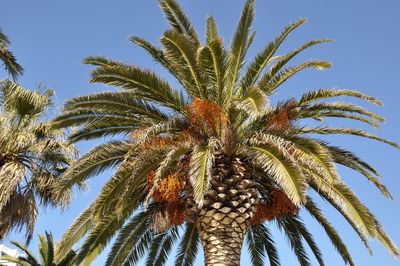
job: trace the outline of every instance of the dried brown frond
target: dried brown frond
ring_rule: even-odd
[[[1,209],[0,214],[0,239],[3,239],[10,231],[14,230],[20,232],[25,229],[27,229],[27,239],[29,240],[32,236],[37,215],[36,206],[34,200],[33,195],[23,195],[19,193],[15,192],[11,196],[9,200],[5,206]]]
[[[270,128],[280,130],[286,130],[291,128],[292,126],[292,122],[293,116],[292,112],[295,107],[295,102],[294,100],[290,100],[279,106],[277,108],[272,116],[268,122],[267,127],[268,128]]]
[[[166,212],[166,204],[161,202],[160,207],[155,213],[153,216],[152,228],[154,232],[159,233],[161,233],[165,231],[171,226],[168,212]]]
[[[185,205],[183,201],[179,200],[174,202],[162,202],[158,203],[158,209],[153,217],[152,229],[157,233],[161,233],[165,231],[172,226],[176,226],[181,224],[185,221],[186,215]]]
[[[171,225],[175,225],[174,226],[182,224],[185,221],[186,215],[185,203],[183,201],[179,200],[180,201],[170,202],[167,205],[167,212],[170,218],[170,221]]]
[[[287,196],[283,190],[279,189],[275,189],[271,191],[270,196],[268,200],[264,199],[260,199],[257,205],[257,209],[255,214],[252,219],[251,224],[260,224],[267,220],[269,221],[278,218],[285,216],[289,216],[289,217],[297,215],[300,209],[295,205],[292,202]]]

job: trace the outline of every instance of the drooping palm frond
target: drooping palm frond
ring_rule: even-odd
[[[19,75],[22,75],[23,71],[23,70],[22,66],[18,64],[14,55],[9,49],[9,47],[11,43],[6,35],[0,30],[0,59],[2,62],[7,72],[11,75],[14,80],[16,80]]]
[[[265,255],[266,251],[270,266],[279,266],[280,262],[278,252],[275,244],[272,238],[271,233],[269,229],[266,225],[262,224],[263,225],[253,225],[249,227],[247,238],[247,243],[250,255],[252,259],[252,264],[255,266],[260,265],[264,265]]]
[[[198,233],[196,228],[193,224],[187,223],[186,222],[185,229],[185,230],[180,243],[178,249],[175,262],[175,265],[180,266],[190,266],[194,264],[198,250],[199,240]]]
[[[327,235],[330,239],[333,245],[342,257],[345,263],[350,265],[354,265],[354,263],[350,255],[346,246],[343,242],[338,233],[325,217],[315,204],[310,197],[308,197],[306,202],[305,207],[308,211],[320,224],[324,229]]]

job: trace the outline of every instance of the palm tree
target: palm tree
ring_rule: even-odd
[[[40,92],[30,91],[10,81],[2,81],[0,85],[0,204],[0,240],[13,229],[20,231],[26,228],[26,238],[30,239],[33,233],[39,205],[48,206],[65,206],[69,199],[69,194],[65,193],[56,199],[55,186],[60,175],[70,163],[75,153],[74,147],[66,142],[62,130],[53,130],[48,123],[42,120],[47,110],[52,105],[51,98],[53,92],[49,90]]]
[[[0,31],[0,59],[3,63],[5,68],[9,74],[13,77],[14,80],[20,75],[23,73],[23,69],[21,65],[18,64],[15,57],[9,49],[10,42],[7,36]]]
[[[177,250],[176,265],[193,265],[200,241],[204,250],[206,265],[239,265],[242,244],[246,241],[253,265],[262,265],[267,256],[271,265],[279,265],[278,254],[269,227],[273,221],[286,235],[301,265],[311,265],[302,241],[308,244],[320,264],[324,265],[321,252],[300,216],[300,209],[306,210],[320,223],[346,264],[355,265],[338,233],[315,203],[309,191],[313,190],[335,208],[346,219],[370,251],[366,237],[378,238],[394,256],[400,255],[398,250],[383,230],[379,222],[340,178],[335,166],[342,165],[359,172],[369,180],[387,197],[391,197],[388,191],[378,180],[379,173],[371,166],[351,152],[319,139],[316,135],[345,134],[372,139],[399,148],[397,144],[359,130],[321,126],[305,127],[307,119],[321,120],[326,117],[345,118],[360,121],[376,127],[384,118],[350,103],[323,101],[335,97],[344,96],[358,98],[377,105],[382,105],[377,99],[352,90],[328,89],[307,92],[298,99],[291,99],[274,105],[269,101],[280,85],[299,72],[306,69],[325,69],[331,66],[328,61],[310,60],[295,66],[288,66],[289,61],[298,54],[312,46],[330,41],[326,39],[312,40],[286,54],[277,56],[276,51],[290,33],[304,23],[305,18],[290,24],[245,67],[245,56],[255,35],[251,30],[254,13],[254,0],[247,0],[231,44],[228,50],[217,32],[216,22],[211,16],[207,20],[205,43],[201,42],[196,32],[177,2],[173,0],[161,0],[160,5],[171,27],[161,38],[162,49],[138,37],[132,37],[131,41],[144,49],[179,82],[180,87],[174,88],[164,79],[152,71],[101,57],[89,57],[83,62],[96,67],[91,76],[91,82],[115,86],[121,90],[73,98],[65,104],[63,114],[54,120],[55,128],[78,127],[70,136],[71,142],[119,136],[91,150],[66,171],[59,191],[64,191],[112,167],[117,169],[95,200],[76,220],[65,234],[60,245],[60,250],[67,250],[81,239],[85,239],[76,258],[78,262],[89,262],[116,236],[105,265],[134,265],[147,253],[146,265],[164,265],[174,244],[180,239]]]
[[[13,263],[17,266],[71,266],[75,265],[74,261],[76,254],[73,250],[71,250],[64,254],[62,254],[62,259],[58,262],[55,261],[55,252],[56,252],[52,234],[45,231],[45,236],[39,235],[39,245],[40,261],[35,257],[31,251],[29,251],[27,247],[15,241],[12,241],[13,244],[20,249],[26,254],[17,258],[10,256],[4,256],[0,257],[0,260],[7,261],[5,262]]]

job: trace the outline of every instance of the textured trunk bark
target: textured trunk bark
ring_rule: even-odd
[[[225,224],[214,219],[209,222],[215,226],[199,226],[199,234],[202,244],[204,252],[206,266],[240,266],[240,257],[244,236],[247,226],[245,223],[239,224],[231,219],[230,224]],[[229,218],[225,220],[228,222]]]
[[[233,266],[240,265],[240,254],[245,233],[256,210],[255,204],[257,203],[258,197],[257,191],[248,166],[240,157],[232,158],[227,156],[221,152],[214,155],[215,157],[212,180],[210,182],[210,188],[207,192],[204,199],[204,204],[201,208],[195,204],[190,187],[188,190],[187,208],[189,213],[188,220],[196,224],[204,251],[205,259],[205,265],[210,266]]]

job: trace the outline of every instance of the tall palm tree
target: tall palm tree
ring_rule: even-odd
[[[4,66],[8,73],[12,76],[14,80],[20,75],[23,73],[23,69],[21,65],[18,64],[15,57],[11,51],[9,49],[9,45],[11,44],[7,36],[0,30],[0,60],[2,61]]]
[[[60,175],[70,163],[75,153],[74,147],[66,142],[62,130],[54,130],[42,119],[51,104],[52,91],[29,91],[10,81],[2,81],[0,85],[0,240],[13,229],[20,231],[26,229],[27,241],[31,238],[34,228],[39,204],[45,206],[64,206],[69,201],[69,193],[65,193],[56,199],[55,186]]]
[[[335,166],[342,165],[359,172],[369,180],[387,197],[391,197],[388,191],[378,180],[379,173],[371,166],[351,152],[319,139],[316,135],[344,134],[363,137],[382,142],[398,148],[397,144],[357,129],[322,126],[305,127],[307,119],[321,120],[326,117],[345,118],[360,121],[376,127],[384,118],[350,103],[323,101],[335,97],[344,96],[358,98],[377,105],[382,105],[377,99],[352,90],[326,89],[306,92],[302,97],[272,105],[270,98],[285,81],[304,69],[325,69],[331,66],[328,61],[310,60],[295,66],[288,66],[289,61],[298,54],[312,46],[330,41],[326,39],[311,40],[285,55],[276,56],[277,50],[290,33],[304,23],[305,18],[290,24],[245,67],[245,56],[254,38],[251,26],[254,15],[254,0],[247,0],[229,49],[225,47],[212,16],[207,19],[205,43],[201,42],[196,32],[177,2],[173,0],[160,0],[160,5],[171,27],[161,38],[162,49],[138,37],[132,37],[131,41],[143,48],[179,82],[180,86],[175,88],[154,72],[102,57],[89,57],[83,62],[97,67],[92,73],[91,82],[115,86],[121,90],[73,98],[66,103],[62,114],[53,122],[56,128],[79,127],[70,137],[71,142],[117,136],[122,138],[108,141],[86,154],[67,170],[59,190],[64,191],[112,167],[117,169],[95,200],[76,220],[65,234],[60,245],[60,250],[68,249],[81,239],[85,238],[77,257],[78,262],[89,262],[116,236],[105,265],[134,265],[147,253],[146,265],[163,265],[173,246],[183,233],[177,250],[176,265],[192,265],[197,253],[199,242],[203,246],[206,265],[239,265],[242,244],[246,241],[253,265],[262,265],[267,256],[271,265],[279,265],[277,250],[269,228],[272,221],[285,233],[293,250],[301,265],[311,265],[302,241],[308,244],[320,264],[324,265],[321,252],[300,216],[300,209],[308,211],[322,226],[334,246],[347,264],[354,265],[346,246],[335,229],[314,202],[312,195],[318,195],[331,204],[349,223],[370,251],[366,237],[372,237],[382,242],[393,255],[398,256],[399,252],[374,216],[360,201],[339,176]]]
[[[72,249],[66,253],[61,255],[62,259],[58,262],[55,261],[55,252],[56,252],[52,234],[45,231],[45,236],[39,235],[39,245],[40,261],[35,257],[31,251],[29,251],[27,247],[15,241],[12,241],[13,244],[20,249],[26,254],[17,258],[10,256],[0,256],[0,260],[7,261],[5,262],[13,263],[17,266],[71,266],[75,265],[74,261],[76,254]]]

